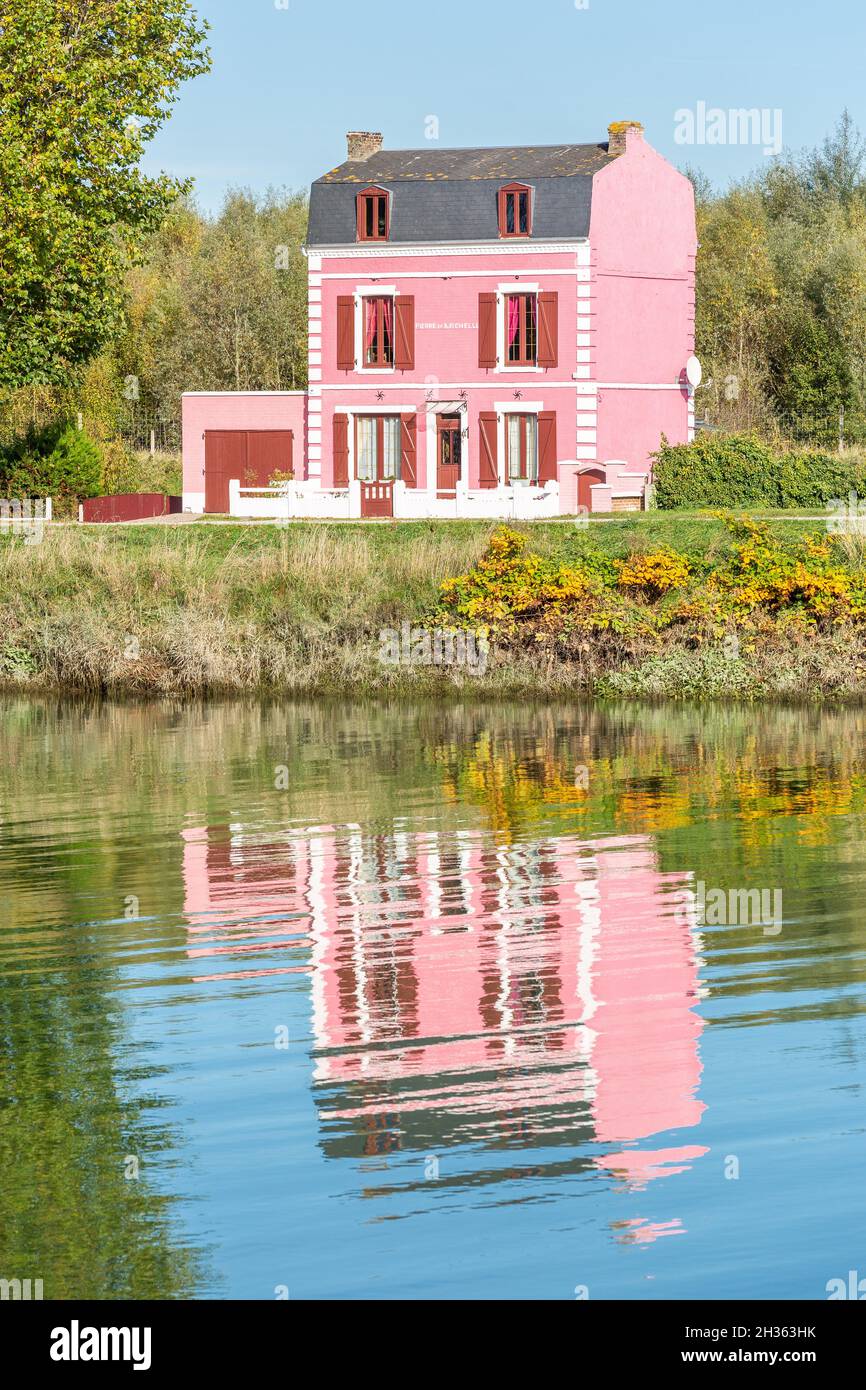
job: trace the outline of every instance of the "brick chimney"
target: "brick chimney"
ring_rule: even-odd
[[[353,131],[347,134],[348,161],[364,161],[380,151],[383,146],[383,137],[382,133]]]
[[[609,154],[614,155],[625,154],[630,143],[643,137],[643,124],[637,121],[624,120],[611,123],[608,128],[609,142]]]

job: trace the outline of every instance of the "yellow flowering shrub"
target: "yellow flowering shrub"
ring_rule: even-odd
[[[838,621],[861,618],[864,610],[863,578],[834,563],[829,538],[806,537],[795,550],[786,550],[765,525],[747,518],[730,522],[731,528],[741,538],[731,562],[709,575],[708,598],[724,611],[744,615],[758,608],[766,608],[776,613],[789,609],[799,609],[813,619],[832,618]]]
[[[785,630],[795,640],[820,624],[866,621],[866,570],[844,563],[828,536],[815,535],[784,543],[767,525],[747,518],[723,517],[735,541],[732,549],[715,550],[704,559],[689,558],[669,547],[615,561],[600,547],[583,546],[579,555],[565,562],[540,556],[529,548],[525,537],[507,526],[498,527],[474,569],[442,584],[436,620],[443,625],[483,628],[496,640],[544,643],[606,632],[657,642],[664,630],[677,627],[697,646],[739,633],[745,653],[771,633]]]
[[[618,581],[620,588],[639,591],[650,599],[655,599],[671,590],[683,587],[690,579],[690,568],[686,558],[667,548],[650,554],[632,555],[627,562],[618,562],[619,577]]]
[[[471,572],[444,582],[440,589],[444,620],[486,627],[492,632],[504,635],[531,620],[547,629],[562,627],[569,620],[589,619],[602,585],[596,577],[572,566],[555,563],[527,550],[525,538],[504,525],[495,532],[485,553]]]

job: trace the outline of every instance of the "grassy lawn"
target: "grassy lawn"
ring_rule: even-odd
[[[363,523],[292,522],[289,526],[224,522],[218,524],[90,526],[71,525],[63,531],[86,549],[96,539],[101,547],[116,548],[118,554],[145,556],[164,551],[211,567],[227,557],[274,556],[324,545],[330,550],[365,551],[372,562],[378,557],[388,564],[396,551],[419,546],[450,557],[457,565],[457,573],[469,565],[500,522],[482,521],[410,521],[387,524]],[[721,519],[708,513],[658,512],[618,514],[585,524],[570,520],[506,523],[529,538],[533,549],[546,556],[569,558],[591,549],[620,559],[632,552],[668,547],[695,556],[730,547],[730,538]],[[801,513],[748,512],[769,518],[772,531],[787,538],[823,531],[823,522],[805,519]]]

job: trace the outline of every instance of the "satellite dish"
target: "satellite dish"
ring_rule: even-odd
[[[693,355],[688,360],[686,364],[685,371],[687,380],[690,386],[696,388],[701,384],[702,378],[702,367],[698,358]]]

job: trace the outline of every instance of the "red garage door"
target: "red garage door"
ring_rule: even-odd
[[[291,472],[293,459],[293,431],[205,431],[205,512],[224,514],[229,512],[229,482],[233,479],[240,481],[242,487],[258,488],[267,486],[275,473]]]

